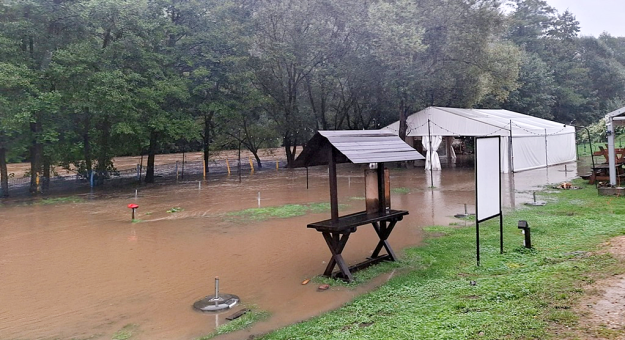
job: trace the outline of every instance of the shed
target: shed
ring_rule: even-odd
[[[617,183],[616,158],[614,138],[614,126],[625,126],[625,107],[620,108],[607,114],[605,118],[606,126],[606,133],[608,141],[608,156],[610,185],[614,187]]]
[[[332,255],[323,274],[329,277],[338,277],[351,282],[354,278],[352,272],[382,261],[396,261],[396,256],[389,243],[388,239],[397,222],[402,220],[404,215],[408,215],[408,211],[391,209],[386,200],[386,183],[384,168],[384,162],[415,160],[424,159],[422,155],[407,144],[391,131],[386,130],[373,130],[357,131],[319,131],[312,137],[294,163],[294,167],[304,167],[327,164],[329,168],[329,175],[331,219],[310,223],[307,227],[321,232]],[[375,163],[377,171],[370,173],[375,180],[371,182],[373,187],[377,187],[375,200],[372,209],[339,217],[338,208],[337,179],[336,164],[347,162],[359,164]],[[357,228],[367,225],[372,225],[379,239],[370,257],[365,261],[349,267],[343,258],[342,253],[351,234],[356,232]],[[334,267],[338,265],[339,272],[333,273]],[[379,253],[384,249],[386,254]]]
[[[576,160],[575,127],[507,110],[497,109],[470,109],[439,107],[429,107],[407,117],[407,137],[415,138],[432,136],[433,141],[436,137],[452,137],[469,136],[473,137],[496,136],[501,136],[501,166],[502,172],[515,172],[543,167],[570,162]],[[397,133],[399,129],[399,121],[383,128]],[[438,157],[435,151],[432,155],[434,166]],[[427,154],[425,158],[429,159],[431,155]]]
[[[309,140],[303,150],[294,162],[294,167],[306,167],[320,165],[329,165],[330,175],[330,187],[332,219],[338,218],[338,209],[336,175],[336,164],[350,162],[356,164],[381,163],[378,169],[383,171],[385,162],[416,160],[424,160],[423,156],[403,141],[394,133],[388,130],[338,130],[332,131],[320,130]],[[379,204],[383,207],[383,193]],[[384,186],[384,180],[380,184]],[[384,193],[384,189],[379,192]]]

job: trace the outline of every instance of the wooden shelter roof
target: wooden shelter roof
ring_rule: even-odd
[[[304,167],[329,164],[329,149],[333,146],[338,152],[336,156],[336,163],[342,163],[351,162],[357,164],[417,160],[425,159],[422,155],[399,138],[396,134],[391,131],[385,130],[337,130],[333,131],[319,131],[311,138],[295,161],[294,167]]]

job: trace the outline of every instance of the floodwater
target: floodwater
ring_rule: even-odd
[[[229,315],[242,307],[252,307],[272,313],[270,318],[231,338],[243,338],[299,321],[338,307],[386,280],[388,274],[358,288],[335,287],[319,293],[315,284],[301,285],[302,281],[322,273],[331,255],[320,233],[305,227],[309,223],[329,218],[329,213],[310,213],[297,217],[252,221],[226,214],[250,208],[329,202],[329,193],[326,167],[311,168],[308,177],[303,169],[260,172],[243,176],[222,177],[204,182],[186,182],[118,191],[96,192],[80,195],[83,201],[54,204],[0,204],[0,339],[109,339],[126,325],[133,325],[133,339],[192,339],[208,334]],[[423,237],[422,226],[459,222],[452,215],[464,212],[464,204],[472,213],[475,199],[473,169],[455,168],[429,174],[421,169],[391,169],[391,188],[402,188],[391,194],[392,208],[411,211],[396,227],[388,240],[401,258],[403,248],[419,245]],[[569,164],[566,172],[562,166],[502,176],[503,207],[512,207],[531,200],[531,191],[541,185],[569,180],[577,175],[577,164]],[[363,168],[344,164],[338,168],[340,215],[365,210]],[[198,313],[191,308],[194,302],[214,292],[214,279],[220,277],[221,292],[239,295],[243,305],[220,315]],[[343,254],[349,264],[364,261],[378,241],[372,228],[360,228],[351,238]],[[132,223],[128,203],[138,203],[137,223]]]

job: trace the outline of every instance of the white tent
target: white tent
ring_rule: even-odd
[[[407,117],[407,137],[444,136],[501,136],[501,168],[503,172],[515,172],[569,162],[576,160],[575,127],[506,110],[494,109],[466,109],[439,107],[429,107]],[[399,132],[399,121],[384,128]]]

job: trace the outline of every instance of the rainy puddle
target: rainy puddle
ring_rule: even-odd
[[[254,326],[247,334],[257,334],[308,318],[338,307],[389,279],[387,274],[357,288],[334,287],[319,293],[315,284],[301,285],[302,281],[322,273],[331,255],[321,235],[305,226],[309,223],[329,218],[329,211],[320,212],[314,208],[329,201],[327,168],[310,168],[307,185],[306,170],[266,171],[244,176],[240,182],[237,176],[143,188],[138,190],[97,192],[79,195],[63,204],[5,204],[0,207],[0,339],[110,339],[119,331],[130,327],[133,331],[132,339],[192,339],[209,334],[219,325],[226,323],[225,317],[245,306],[269,312],[271,318]],[[463,212],[466,203],[470,212],[474,210],[474,175],[472,169],[456,168],[430,174],[420,169],[391,169],[392,207],[411,212],[396,227],[389,241],[400,257],[404,248],[420,244],[423,236],[422,226],[459,222],[452,215]],[[503,176],[503,206],[510,207],[527,202],[537,186],[569,180],[576,176],[576,164],[569,164],[567,171],[561,166]],[[338,168],[340,214],[347,214],[365,209],[363,168],[346,165]],[[220,277],[221,292],[239,295],[243,305],[220,315],[198,313],[191,308],[194,302],[214,292],[214,279]],[[378,241],[373,228],[360,228],[351,238],[343,254],[349,264],[360,262],[368,256]],[[287,204],[303,205],[304,215],[285,218],[255,219],[234,213],[250,208],[283,206]],[[138,204],[137,223],[132,223],[129,203]]]

